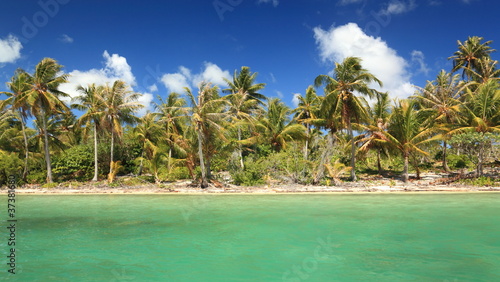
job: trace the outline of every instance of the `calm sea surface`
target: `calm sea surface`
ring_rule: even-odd
[[[51,196],[17,195],[16,275],[7,274],[8,236],[6,228],[7,196],[0,196],[1,210],[0,254],[2,258],[0,280],[19,281],[451,281],[500,281],[500,194],[377,194],[337,195],[82,195]]]

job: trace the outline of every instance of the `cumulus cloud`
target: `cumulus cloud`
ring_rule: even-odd
[[[258,0],[258,4],[265,3],[269,3],[273,5],[273,7],[277,7],[279,4],[279,0]]]
[[[227,85],[223,78],[230,79],[232,78],[228,70],[223,70],[218,66],[210,62],[205,62],[203,70],[197,74],[192,74],[191,70],[183,66],[180,66],[178,72],[174,73],[169,73],[165,74],[161,77],[161,81],[170,92],[184,93],[184,87],[191,88],[196,87],[202,82],[208,82],[216,85],[223,86]]]
[[[76,90],[79,85],[86,86],[93,83],[97,85],[111,84],[117,80],[121,80],[125,82],[131,87],[135,86],[135,77],[132,72],[132,70],[125,57],[115,54],[110,55],[106,50],[103,54],[105,68],[91,69],[86,71],[76,70],[69,72],[69,82],[61,85],[59,89],[73,97],[80,95]],[[141,93],[142,95],[138,101],[146,107],[138,113],[142,115],[150,108],[150,104],[153,99],[153,95],[149,93]]]
[[[10,35],[6,37],[8,38],[2,39],[0,37],[0,63],[12,63],[14,62],[21,57],[21,53],[20,52],[23,47],[18,38],[12,35]]]
[[[416,8],[416,5],[414,0],[405,1],[397,0],[392,0],[392,1],[388,3],[386,8],[382,9],[380,13],[386,15],[400,14],[408,12]]]
[[[73,43],[74,41],[75,40],[66,34],[62,34],[60,38],[59,39],[61,42],[66,43]]]
[[[184,87],[186,87],[190,88],[190,83],[188,82],[188,78],[181,73],[171,73],[167,74],[164,74],[161,79],[161,80],[165,86],[169,91],[170,92],[183,93],[184,91]]]
[[[132,74],[131,67],[127,62],[126,58],[118,55],[119,54],[113,54],[110,56],[108,52],[104,50],[103,56],[106,62],[106,66],[105,70],[109,71],[111,75],[117,76],[124,81],[131,85],[135,85],[136,83],[134,75]]]
[[[319,27],[314,28],[314,36],[320,52],[320,57],[325,61],[336,62],[340,62],[347,57],[352,56],[360,57],[362,60],[362,66],[372,73],[384,83],[383,88],[373,85],[373,87],[381,91],[389,91],[391,96],[400,97],[407,97],[413,93],[413,89],[409,80],[410,76],[407,70],[408,64],[405,60],[397,54],[395,50],[389,47],[385,41],[378,37],[367,36],[356,23],[349,23],[345,25],[337,27],[333,27],[329,30],[324,30]]]

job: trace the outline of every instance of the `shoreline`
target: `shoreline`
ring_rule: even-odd
[[[436,185],[428,186],[424,185],[388,186],[368,186],[357,183],[359,185],[353,186],[308,186],[295,184],[291,185],[261,186],[246,187],[244,186],[233,186],[221,188],[211,187],[205,189],[190,187],[186,185],[175,185],[165,188],[155,185],[128,186],[120,187],[96,187],[89,185],[83,185],[80,187],[33,188],[27,187],[20,187],[15,190],[15,193],[21,195],[160,195],[264,195],[323,194],[427,194],[450,193],[500,193],[500,187],[488,187],[445,185]],[[8,191],[5,187],[0,188],[0,195],[7,195]]]

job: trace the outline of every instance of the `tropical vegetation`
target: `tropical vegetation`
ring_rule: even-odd
[[[68,181],[99,181],[113,183],[119,175],[132,175],[143,181],[162,183],[188,179],[202,188],[225,181],[238,185],[256,185],[270,183],[337,184],[341,181],[356,181],[360,178],[381,176],[398,178],[406,182],[419,177],[421,171],[429,169],[448,173],[459,170],[481,177],[485,175],[485,168],[499,163],[500,121],[500,71],[492,57],[492,42],[476,36],[458,42],[458,50],[449,58],[453,63],[452,69],[440,71],[434,80],[415,88],[415,94],[407,98],[391,100],[390,94],[375,90],[384,83],[363,66],[363,59],[354,56],[337,63],[329,74],[319,74],[303,94],[296,94],[293,108],[280,99],[263,95],[266,85],[258,82],[258,74],[245,65],[235,72],[222,89],[207,82],[200,83],[195,91],[186,87],[182,93],[170,93],[158,98],[153,111],[139,116],[140,95],[123,81],[117,80],[108,84],[93,83],[78,86],[75,98],[61,91],[59,87],[70,79],[58,62],[51,58],[42,59],[31,72],[19,69],[14,73],[0,102],[0,183],[4,183],[9,175],[16,174],[21,183],[39,184]]]

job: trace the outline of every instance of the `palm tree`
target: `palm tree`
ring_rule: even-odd
[[[474,81],[480,84],[483,84],[487,82],[492,79],[495,80],[500,80],[500,70],[496,66],[499,62],[488,57],[483,58],[478,60],[476,67],[477,70],[470,68],[465,69],[471,74]]]
[[[359,136],[358,143],[362,144],[360,148],[360,152],[365,152],[371,149],[375,150],[377,155],[377,168],[380,175],[382,174],[381,156],[384,152],[387,156],[387,141],[383,134],[387,129],[390,112],[389,107],[389,97],[388,93],[379,93],[377,96],[377,100],[371,111],[371,116],[369,124],[363,127],[365,132]]]
[[[393,108],[388,129],[388,131],[384,132],[385,139],[393,146],[400,151],[403,157],[404,161],[403,181],[407,183],[409,178],[408,173],[409,158],[413,155],[420,154],[428,155],[428,153],[422,150],[420,146],[430,141],[429,136],[433,133],[433,129],[425,126],[425,122],[427,119],[425,112],[417,110],[417,105],[415,100],[402,100]]]
[[[480,85],[478,89],[474,92],[468,89],[465,103],[463,104],[464,110],[467,116],[467,121],[464,126],[456,130],[457,132],[470,131],[474,131],[483,133],[490,132],[500,132],[500,97],[499,82],[495,80],[489,80],[487,83]]]
[[[228,101],[227,113],[229,116],[230,125],[236,127],[237,137],[237,151],[239,159],[241,169],[244,169],[243,152],[242,143],[251,144],[255,138],[248,138],[245,140],[242,139],[242,127],[246,125],[251,128],[255,128],[255,124],[257,123],[257,119],[251,114],[258,108],[258,100],[249,97],[248,92],[244,92],[240,89],[238,92],[232,93],[224,97]]]
[[[273,150],[277,152],[287,147],[288,142],[292,141],[301,140],[306,137],[306,129],[302,124],[298,124],[289,118],[291,111],[286,105],[277,98],[273,98],[268,100],[266,112],[260,123],[264,130],[263,137],[271,143]]]
[[[198,145],[198,154],[201,171],[201,188],[208,188],[208,180],[211,174],[210,163],[210,158],[212,157],[208,152],[215,141],[215,137],[224,138],[223,133],[224,129],[221,124],[227,116],[222,111],[226,103],[226,100],[220,98],[218,92],[218,87],[205,83],[201,83],[199,87],[198,96],[194,95],[189,88],[185,88],[191,106],[189,110],[190,119],[190,123],[195,131]]]
[[[252,73],[249,67],[242,66],[240,71],[238,73],[235,69],[232,82],[224,78],[229,87],[229,88],[221,90],[224,93],[235,93],[239,92],[248,94],[247,98],[252,99],[256,99],[261,105],[267,98],[263,94],[257,93],[265,87],[265,83],[255,83],[255,80],[258,73]]]
[[[364,99],[357,97],[355,92],[372,98],[377,91],[369,87],[370,83],[375,82],[381,87],[383,83],[367,70],[362,68],[361,63],[361,59],[357,57],[346,57],[342,63],[335,63],[334,78],[327,75],[319,75],[315,80],[315,86],[318,87],[322,85],[326,85],[326,96],[323,102],[322,108],[328,109],[327,111],[340,116],[340,124],[342,128],[347,128],[351,142],[351,180],[356,182],[355,165],[355,144],[353,136],[352,122],[358,122],[367,118],[368,114]]]
[[[114,160],[114,148],[115,136],[120,138],[123,132],[122,128],[122,124],[135,124],[138,120],[135,115],[136,111],[144,106],[137,102],[137,101],[141,94],[131,91],[126,83],[120,80],[116,80],[112,86],[106,85],[103,90],[104,106],[104,112],[103,116],[104,124],[109,130],[111,135],[110,154],[110,170],[109,175],[113,176]],[[113,181],[113,177],[109,178],[110,183]]]
[[[22,178],[25,182],[28,174],[28,163],[29,157],[28,138],[26,132],[26,120],[29,115],[29,108],[28,104],[19,102],[20,98],[27,92],[30,90],[30,85],[28,81],[29,77],[27,73],[20,69],[17,69],[15,73],[11,80],[7,85],[11,92],[0,92],[0,94],[4,94],[8,96],[7,99],[0,102],[0,111],[10,105],[12,111],[16,113],[17,118],[20,122],[23,136],[24,146],[24,166],[23,171]]]
[[[418,88],[419,92],[418,95],[413,96],[420,102],[424,109],[428,109],[430,112],[429,118],[436,126],[440,128],[442,132],[443,150],[442,158],[443,168],[446,172],[449,172],[449,168],[447,164],[447,141],[451,138],[450,131],[460,122],[461,114],[462,97],[466,88],[470,84],[463,81],[460,81],[459,74],[452,75],[452,74],[442,70],[438,75],[435,81],[429,81],[425,88]]]
[[[320,105],[320,101],[313,86],[309,86],[306,91],[305,97],[301,96],[300,94],[296,96],[299,102],[297,108],[292,111],[295,113],[295,119],[306,127],[306,139],[303,151],[304,151],[304,159],[307,160],[308,158],[308,151],[312,125],[313,125],[319,121],[318,117],[318,113]]]
[[[44,141],[44,149],[47,172],[47,183],[53,183],[51,161],[49,147],[49,138],[47,130],[47,120],[52,116],[59,113],[68,111],[68,107],[59,99],[62,97],[68,97],[68,94],[59,91],[58,88],[62,83],[66,83],[68,75],[61,72],[62,66],[58,64],[56,60],[49,58],[45,58],[36,65],[34,75],[28,75],[27,81],[30,85],[30,89],[19,97],[19,105],[25,104],[29,106],[30,112],[34,115],[41,126],[41,131]]]
[[[80,86],[77,87],[77,91],[82,94],[72,99],[76,102],[72,104],[72,107],[81,111],[85,111],[80,117],[77,122],[78,127],[85,124],[84,135],[87,136],[89,128],[93,128],[94,142],[94,175],[92,181],[98,181],[98,131],[102,125],[102,120],[104,113],[104,107],[105,103],[103,95],[104,87],[102,86],[96,86],[95,84],[91,84],[86,87]]]
[[[161,128],[158,122],[158,114],[149,112],[141,118],[138,124],[133,130],[136,137],[141,144],[141,151],[140,164],[139,168],[138,175],[142,174],[144,158],[146,158],[149,160],[158,149],[158,145],[159,137],[162,133]]]
[[[161,97],[157,97],[160,103],[155,104],[155,108],[158,113],[159,123],[165,129],[165,139],[168,146],[168,157],[167,168],[169,173],[172,171],[172,154],[174,150],[186,154],[189,146],[183,137],[185,129],[184,129],[187,119],[187,113],[185,107],[187,102],[177,93],[173,92],[170,93],[165,102]],[[191,174],[194,163],[190,163],[188,159],[186,164]]]
[[[453,65],[452,72],[456,72],[460,69],[463,69],[462,77],[467,76],[470,80],[472,73],[468,70],[473,70],[478,71],[478,66],[479,60],[490,57],[490,53],[496,51],[490,47],[491,41],[482,42],[484,37],[473,36],[468,38],[466,41],[462,42],[458,40],[457,42],[458,46],[458,51],[455,52],[454,55],[448,58],[453,60]]]

